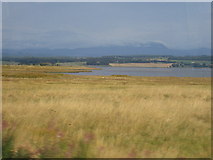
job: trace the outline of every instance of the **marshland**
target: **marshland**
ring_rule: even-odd
[[[3,158],[10,158],[79,158],[148,158],[199,158],[211,156],[211,77],[149,77],[120,75],[104,76],[87,76],[63,74],[63,73],[88,72],[95,68],[76,66],[41,66],[19,65],[2,65],[2,99],[3,109],[2,114],[3,142]]]

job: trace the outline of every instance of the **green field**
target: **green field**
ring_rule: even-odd
[[[3,129],[2,141],[3,145],[3,158],[117,158],[211,158],[211,78],[157,77],[107,76],[91,76],[65,75],[60,73],[68,72],[90,71],[92,68],[81,67],[45,66],[14,66],[3,66],[2,80],[3,84],[3,93],[2,97],[3,105],[3,121],[2,125]]]

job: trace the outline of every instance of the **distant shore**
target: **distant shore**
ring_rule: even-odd
[[[157,68],[168,68],[172,67],[172,64],[174,63],[109,63],[110,66],[117,67],[142,67],[149,68],[151,67],[154,68],[152,67]]]

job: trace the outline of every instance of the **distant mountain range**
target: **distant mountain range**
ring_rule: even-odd
[[[44,48],[30,49],[3,49],[2,51],[2,55],[5,56],[26,56],[41,57],[62,56],[87,57],[92,57],[107,56],[118,55],[122,56],[141,55],[163,55],[184,56],[190,56],[207,55],[211,55],[211,49],[207,48],[188,49],[182,50],[184,49],[171,49],[160,43],[152,42],[149,43],[137,45],[114,46],[92,47],[88,48],[66,49],[48,49]]]

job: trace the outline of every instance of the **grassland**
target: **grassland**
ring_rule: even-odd
[[[147,67],[145,68],[149,67],[166,68],[171,67],[173,63],[109,63],[110,66],[117,67]]]
[[[47,67],[32,66],[3,66],[3,94],[2,98],[3,102],[3,157],[14,158],[26,157],[37,158],[46,158],[103,157],[112,158],[121,157],[128,157],[133,158],[137,157],[146,158],[199,158],[211,156],[211,78],[205,78],[147,77],[115,76],[88,76],[66,75],[57,72],[75,71],[80,68],[83,71],[88,71],[87,68],[63,67],[55,67],[51,68]]]

